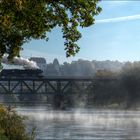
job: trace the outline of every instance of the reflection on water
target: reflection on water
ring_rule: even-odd
[[[29,126],[37,126],[36,132],[37,136],[37,140],[140,140],[140,111],[120,111],[106,110],[84,109],[64,111],[51,111],[44,108],[17,108],[18,112],[24,115],[30,116],[30,120],[28,123]]]

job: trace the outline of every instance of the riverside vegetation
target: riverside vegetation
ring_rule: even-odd
[[[35,136],[34,130],[31,131],[31,133],[27,133],[25,124],[24,123],[24,122],[26,118],[17,114],[16,111],[15,111],[9,107],[6,107],[2,105],[0,105],[0,140],[34,140]]]

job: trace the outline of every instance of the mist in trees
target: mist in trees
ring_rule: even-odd
[[[140,75],[139,77],[140,69],[140,63],[139,61],[135,62],[124,62],[122,63],[118,61],[108,61],[110,60],[104,61],[95,61],[80,60],[70,63],[66,63],[62,64],[61,66],[57,60],[56,66],[57,64],[57,70],[53,67],[54,63],[52,64],[48,64],[48,69],[49,67],[52,75],[71,76],[90,76],[96,79],[101,78],[116,78],[117,80],[106,82],[96,80],[94,88],[92,88],[81,96],[81,98],[76,98],[76,95],[73,99],[72,103],[75,103],[75,100],[78,101],[78,99],[84,101],[86,106],[99,106],[125,108],[138,107],[140,102]],[[51,68],[55,70],[51,71]]]
[[[97,61],[95,60],[91,61],[79,59],[78,61],[73,61],[70,63],[64,62],[63,64],[59,64],[59,61],[56,59],[54,59],[53,63],[51,63],[47,64],[47,68],[45,74],[45,75],[49,76],[48,75],[56,76],[60,75],[58,76],[94,76],[97,71],[101,70],[105,70],[110,71],[117,72],[121,70],[124,64],[125,63],[122,63],[118,61],[108,61],[110,60],[102,61]]]
[[[140,75],[139,77],[140,69],[140,62],[136,62],[130,63],[132,62],[125,62],[121,70],[117,72],[105,71],[98,71],[95,76],[95,77],[110,78],[116,78],[116,80],[108,82],[106,82],[96,81],[94,92],[94,98],[92,104],[92,105],[103,106],[111,107],[126,108],[138,108],[140,105]]]

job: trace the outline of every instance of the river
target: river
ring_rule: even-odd
[[[17,108],[18,113],[29,117],[29,121],[28,119],[27,124],[30,128],[32,126],[36,126],[36,140],[140,140],[140,111],[111,110],[95,109],[73,109],[62,111],[55,110],[53,111],[44,107],[37,108],[31,107],[26,108],[24,107]]]

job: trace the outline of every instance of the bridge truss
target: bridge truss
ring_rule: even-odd
[[[93,87],[94,85],[94,80],[91,78],[64,78],[61,77],[57,78],[11,78],[1,78],[0,81],[0,94],[62,94],[71,93],[82,92],[82,93],[87,91],[88,89]]]

